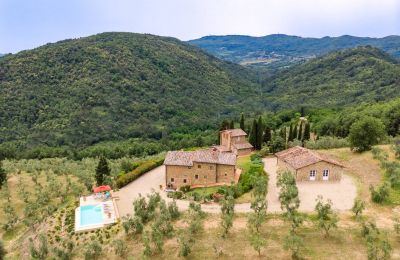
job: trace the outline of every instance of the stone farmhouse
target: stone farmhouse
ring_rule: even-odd
[[[326,156],[302,147],[297,146],[292,148],[276,153],[278,171],[288,170],[292,172],[295,176],[297,181],[340,181],[344,170],[344,166],[338,162]]]
[[[169,188],[178,189],[183,186],[189,185],[190,186],[214,186],[226,184],[230,184],[237,181],[236,170],[236,155],[229,152],[221,152],[214,148],[196,151],[169,151],[166,156],[164,163],[166,170],[166,187]]]
[[[243,130],[239,128],[240,129],[231,129],[220,131],[220,144],[219,146],[215,146],[219,151],[224,152],[231,152],[239,156],[244,155],[250,154],[252,152],[253,148],[253,147],[246,139],[247,134]]]

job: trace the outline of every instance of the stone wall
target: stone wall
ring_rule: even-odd
[[[236,150],[236,154],[239,156],[241,156],[251,154],[252,150],[251,148],[247,148],[249,149],[244,149]]]
[[[229,133],[225,132],[220,132],[220,145],[222,145],[228,148],[229,149],[231,149],[231,137]]]
[[[224,183],[229,184],[235,180],[235,166],[229,165],[217,165],[217,182],[220,183]]]
[[[310,179],[309,175],[311,170],[316,170],[316,174],[315,181],[323,181],[323,170],[329,170],[329,177],[328,181],[340,181],[344,170],[343,169],[342,167],[326,162],[322,161],[302,168],[297,170],[297,181],[310,181]]]
[[[311,181],[309,175],[311,170],[316,170],[315,181],[323,181],[323,170],[329,170],[329,176],[328,181],[340,181],[344,170],[342,167],[326,162],[322,161],[302,168],[297,170],[297,171],[292,167],[286,163],[282,160],[278,159],[277,166],[279,171],[283,171],[288,170],[292,172],[295,176],[297,181]]]
[[[189,185],[209,185],[214,184],[218,182],[224,182],[230,184],[234,179],[235,170],[235,166],[226,165],[222,165],[203,163],[197,163],[196,161],[192,167],[182,166],[176,166],[166,165],[166,188],[170,183],[172,186],[172,188],[178,189],[182,186]],[[172,183],[171,178],[174,178]]]
[[[245,136],[234,136],[236,137],[231,137],[231,142],[234,144],[238,143],[242,143],[246,142],[246,140]]]

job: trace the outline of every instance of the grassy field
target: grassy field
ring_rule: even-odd
[[[10,254],[7,259],[29,259],[29,237],[36,238],[38,233],[44,233],[48,235],[50,249],[58,245],[58,240],[62,241],[66,238],[74,242],[74,259],[84,259],[82,254],[86,245],[94,238],[101,240],[103,252],[100,259],[140,259],[143,251],[143,245],[141,236],[126,236],[120,223],[108,229],[79,235],[67,232],[68,228],[65,224],[65,218],[75,206],[73,197],[62,203],[55,197],[53,202],[57,207],[56,211],[43,222],[31,229],[20,223],[13,232],[0,232]],[[347,171],[356,181],[358,189],[358,197],[366,202],[366,208],[363,219],[376,223],[379,228],[388,234],[389,240],[393,249],[392,254],[392,259],[400,259],[400,235],[396,235],[393,231],[394,217],[400,217],[400,206],[396,204],[398,193],[392,191],[390,199],[391,203],[381,205],[371,202],[370,198],[369,185],[381,184],[384,179],[382,170],[378,161],[373,159],[371,151],[360,154],[351,152],[347,147],[339,149],[324,150],[320,151],[338,159],[346,166]],[[314,214],[304,215],[306,220],[299,232],[305,243],[300,253],[304,259],[367,259],[366,240],[362,238],[360,223],[356,221],[351,212],[344,212],[339,214],[338,229],[332,231],[331,236],[326,238],[316,226],[316,219]],[[226,239],[222,239],[220,235],[221,231],[219,214],[208,214],[204,222],[204,230],[197,235],[189,259],[241,259],[246,258],[253,259],[258,258],[258,254],[250,245],[247,227],[247,214],[236,214],[233,227]],[[267,245],[261,252],[260,259],[290,259],[290,254],[282,248],[284,238],[288,233],[289,225],[281,215],[270,214],[262,227],[262,233],[267,240]],[[19,217],[23,219],[23,211],[24,203],[17,192],[20,179],[33,195],[35,187],[31,175],[23,171],[19,174],[13,174],[8,181],[12,196],[12,203],[16,210]],[[152,255],[151,259],[174,259],[178,258],[179,245],[176,234],[165,240],[164,253]],[[128,247],[128,255],[124,258],[117,257],[111,242],[117,238],[122,239]],[[184,215],[174,224],[175,234],[181,229],[185,227],[188,216]],[[49,182],[45,176],[50,172],[44,171],[40,174],[38,181],[46,188]],[[240,157],[238,163],[245,171],[249,164],[249,157]],[[380,147],[389,153],[389,160],[394,159],[393,150],[387,145]],[[61,184],[65,186],[65,176],[61,175],[56,178]],[[250,192],[237,199],[237,203],[247,195],[250,200]],[[2,209],[6,202],[3,198],[0,203]],[[148,231],[153,223],[148,223],[145,227]],[[0,221],[4,218],[3,211],[0,211]],[[215,189],[210,187],[208,191]]]

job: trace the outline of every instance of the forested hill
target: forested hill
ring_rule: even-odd
[[[263,88],[268,97],[267,102],[272,104],[275,109],[290,108],[297,108],[302,106],[317,107],[338,107],[365,102],[371,102],[389,100],[400,96],[400,65],[396,60],[387,54],[376,48],[368,47],[359,47],[357,48],[334,52],[312,60],[303,64],[292,67],[269,78],[263,84]]]
[[[221,61],[197,48],[173,38],[129,33],[103,33],[94,36],[48,44],[39,48],[0,58],[0,143],[16,141],[30,147],[37,145],[60,146],[58,145],[84,146],[107,140],[112,140],[133,137],[151,137],[158,138],[174,130],[189,131],[193,128],[202,129],[212,126],[219,121],[221,116],[238,113],[245,108],[249,111],[259,106],[259,87],[250,80],[250,73],[240,66]]]
[[[306,38],[281,34],[275,34],[262,37],[256,37],[235,35],[225,36],[209,36],[190,41],[191,44],[195,45],[220,58],[225,60],[245,65],[271,68],[284,67],[291,64],[295,64],[336,50],[368,45],[379,48],[396,57],[400,57],[400,36],[390,36],[381,38],[356,37],[347,35],[338,37]]]

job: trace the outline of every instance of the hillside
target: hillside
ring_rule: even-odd
[[[177,129],[187,133],[191,129],[205,129],[215,125],[219,118],[241,111],[245,107],[249,110],[258,104],[256,94],[260,90],[250,80],[251,75],[243,68],[237,65],[223,62],[190,45],[171,38],[129,33],[103,33],[94,36],[48,44],[39,48],[3,57],[0,62],[0,144],[6,142],[17,142],[19,147],[32,147],[37,145],[82,147],[103,141],[139,137],[160,138]]]
[[[268,78],[263,84],[263,88],[268,98],[266,103],[272,103],[273,109],[292,108],[297,108],[301,106],[322,107],[337,107],[366,102],[371,102],[389,100],[399,96],[400,90],[400,66],[397,61],[385,53],[378,49],[370,47],[360,47],[358,48],[334,52],[312,60],[304,64],[298,65],[277,73],[272,77]]]
[[[381,38],[356,37],[347,35],[338,37],[308,38],[278,34],[261,37],[256,37],[235,35],[223,36],[209,36],[190,41],[189,42],[224,60],[250,66],[273,68],[283,67],[301,62],[336,50],[368,45],[379,48],[396,57],[400,57],[400,36],[390,36]]]

